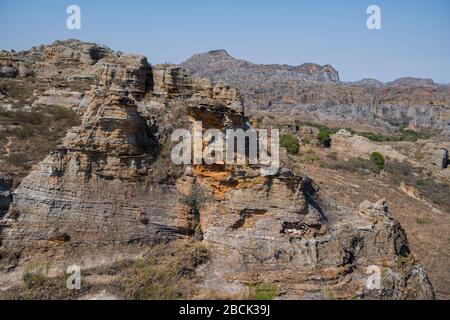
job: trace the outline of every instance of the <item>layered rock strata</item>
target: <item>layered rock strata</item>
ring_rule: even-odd
[[[200,165],[187,167],[170,175],[171,179],[161,179],[160,172],[167,174],[171,167],[167,143],[173,130],[202,120],[205,129],[248,128],[250,124],[245,114],[238,91],[222,83],[213,84],[209,81],[191,77],[181,68],[167,65],[151,67],[143,57],[116,53],[90,45],[73,48],[70,41],[63,50],[35,49],[34,54],[43,54],[49,59],[68,59],[65,63],[79,63],[87,66],[96,81],[88,95],[89,102],[83,114],[82,124],[69,132],[61,145],[36,167],[13,193],[13,200],[7,214],[2,220],[1,245],[9,251],[19,252],[17,266],[37,255],[64,258],[53,253],[81,247],[86,255],[100,253],[108,247],[119,253],[134,245],[138,247],[180,238],[193,238],[203,243],[211,253],[211,261],[200,269],[202,295],[212,291],[220,297],[240,297],[250,288],[263,284],[273,285],[275,295],[283,299],[297,298],[320,299],[340,298],[434,299],[434,292],[426,274],[409,249],[405,233],[398,223],[389,216],[386,202],[364,203],[358,212],[347,209],[322,196],[309,178],[295,175],[290,169],[283,168],[271,176],[262,176],[257,166]],[[380,284],[376,289],[368,287],[368,269],[376,267],[380,272]]]

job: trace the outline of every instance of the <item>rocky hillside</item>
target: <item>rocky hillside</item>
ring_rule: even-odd
[[[339,74],[331,65],[322,66],[311,63],[307,63],[299,66],[277,65],[259,65],[246,61],[233,58],[224,50],[216,50],[201,54],[196,54],[181,65],[189,71],[195,76],[200,76],[213,79],[211,81],[218,82],[226,79],[228,83],[232,83],[239,82],[244,83],[250,81],[261,86],[267,81],[280,82],[286,82],[291,80],[308,81],[339,82]]]
[[[182,167],[173,165],[170,159],[172,130],[182,128],[190,129],[196,121],[202,121],[204,129],[246,128],[256,122],[246,114],[238,91],[227,85],[191,76],[181,67],[170,65],[150,65],[145,57],[117,52],[96,45],[70,40],[18,53],[3,53],[3,90],[0,107],[10,113],[39,111],[47,113],[57,107],[76,113],[79,120],[42,160],[36,154],[29,161],[37,163],[15,189],[6,169],[0,182],[1,225],[0,272],[0,298],[85,298],[99,293],[120,298],[145,299],[186,298],[373,299],[435,299],[435,293],[426,271],[412,251],[405,232],[382,197],[371,202],[363,199],[354,207],[323,193],[316,183],[296,168],[285,153],[280,171],[270,176],[262,176],[258,166],[199,165]],[[64,270],[71,264],[79,265],[88,277],[86,287],[76,293],[65,290]],[[292,69],[284,67],[279,70],[327,81],[338,81],[333,68],[307,65]],[[375,266],[380,270],[381,288],[368,289],[368,271]],[[21,96],[8,89],[12,83],[32,86],[32,94]],[[8,136],[26,125],[16,120],[5,127]],[[7,164],[12,152],[7,152],[1,159]]]
[[[222,81],[240,90],[243,98],[244,106],[249,109],[274,111],[278,114],[292,115],[303,118],[307,121],[352,127],[356,129],[360,126],[374,130],[392,133],[403,127],[424,131],[433,131],[450,135],[450,87],[437,85],[430,79],[403,78],[387,84],[372,79],[368,79],[353,83],[340,83],[338,72],[329,65],[323,67],[313,64],[305,64],[297,67],[282,65],[258,65],[233,58],[224,51],[219,50],[193,56],[180,65],[196,76],[208,78],[215,83]]]

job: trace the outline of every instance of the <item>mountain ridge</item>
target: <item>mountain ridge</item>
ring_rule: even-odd
[[[306,121],[326,122],[332,125],[345,125],[351,127],[357,122],[374,130],[380,130],[386,132],[395,132],[404,127],[420,131],[438,131],[450,136],[450,124],[444,119],[450,116],[450,86],[436,84],[432,79],[424,79],[409,77],[403,77],[387,83],[383,83],[375,79],[365,79],[354,82],[340,82],[338,71],[330,65],[321,66],[313,63],[306,63],[299,66],[279,65],[261,65],[231,57],[226,51],[221,49],[194,55],[179,65],[195,76],[207,78],[214,83],[224,82],[238,89],[241,93],[245,107],[250,110],[264,110],[285,113],[295,113],[305,117]]]

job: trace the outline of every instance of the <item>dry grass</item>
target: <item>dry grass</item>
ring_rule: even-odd
[[[188,241],[177,241],[171,243],[158,245],[151,249],[145,258],[136,262],[129,272],[123,277],[122,284],[123,284],[124,296],[130,299],[147,300],[163,300],[184,299],[193,297],[197,291],[196,284],[198,280],[196,272],[196,268],[209,260],[209,254],[206,248],[202,244]]]
[[[33,165],[45,158],[46,155],[59,144],[61,139],[69,129],[79,123],[78,115],[73,112],[62,107],[53,106],[55,107],[37,108],[27,111],[14,111],[0,112],[0,124],[8,129],[0,133],[0,141],[13,141],[9,145],[7,151],[6,144],[2,145],[2,154],[0,157],[0,172],[15,172],[15,185],[24,176],[27,174]]]

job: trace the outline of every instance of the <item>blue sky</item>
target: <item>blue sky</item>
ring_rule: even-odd
[[[0,49],[23,50],[39,44],[47,44],[59,39],[75,38],[107,45],[113,49],[146,55],[151,63],[173,62],[179,63],[196,53],[217,49],[226,49],[232,56],[258,63],[273,63],[297,65],[307,62],[332,65],[340,72],[342,81],[351,81],[369,77],[387,81],[404,76],[432,78],[437,82],[450,83],[450,0],[345,0],[317,0],[313,1],[291,0],[266,1],[262,0],[170,0],[134,0],[122,1],[100,0],[0,0]],[[366,26],[366,8],[372,4],[380,5],[382,15],[382,30],[369,31]],[[80,5],[82,13],[82,30],[71,30],[66,29],[66,8],[72,4]]]

